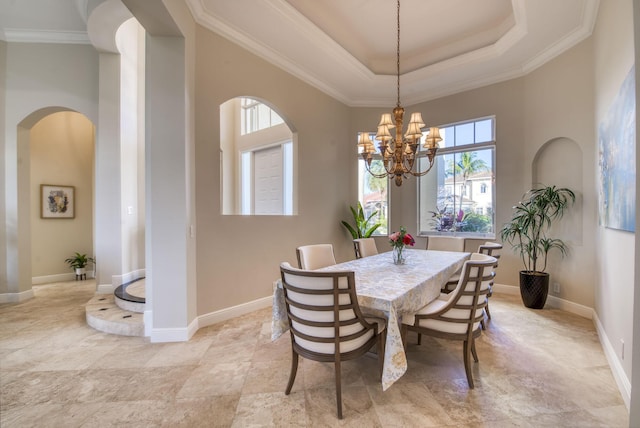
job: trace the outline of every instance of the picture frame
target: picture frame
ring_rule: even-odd
[[[62,185],[41,184],[41,218],[46,219],[71,219],[75,218],[75,187]]]

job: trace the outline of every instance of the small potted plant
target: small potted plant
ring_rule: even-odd
[[[95,259],[87,256],[86,254],[81,254],[76,252],[74,256],[66,259],[65,261],[71,268],[75,270],[75,274],[78,276],[86,274],[86,267],[89,262],[95,263]]]
[[[523,302],[527,308],[543,309],[548,294],[549,274],[545,272],[549,250],[558,249],[563,257],[567,251],[567,246],[561,239],[547,237],[547,233],[555,219],[561,218],[569,205],[575,203],[575,195],[573,191],[567,188],[559,188],[554,185],[528,191],[520,202],[514,207],[511,220],[502,227],[501,234],[502,241],[511,244],[515,252],[520,254],[525,269],[520,272],[520,289]]]

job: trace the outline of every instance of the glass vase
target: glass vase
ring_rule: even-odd
[[[405,255],[403,251],[405,247],[406,246],[396,246],[398,247],[393,247],[393,260],[394,264],[399,265],[401,265],[405,263]]]

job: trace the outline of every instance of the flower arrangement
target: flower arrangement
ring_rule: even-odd
[[[408,233],[405,227],[401,226],[399,232],[392,233],[389,237],[389,241],[393,249],[394,264],[404,264],[405,260],[403,253],[404,248],[408,245],[412,247],[415,243],[415,239]]]

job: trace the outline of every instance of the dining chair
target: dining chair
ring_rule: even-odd
[[[488,255],[493,257],[496,259],[496,263],[494,267],[494,274],[498,266],[498,261],[501,255],[501,250],[503,249],[503,245],[495,242],[488,241],[478,247],[478,253]],[[492,296],[492,292],[494,281],[492,280],[490,284],[489,291],[487,295],[487,299],[488,299]],[[488,300],[487,301],[487,305],[485,308],[486,315],[489,320],[491,319],[491,315],[489,309]],[[483,329],[485,326],[483,320],[482,325]]]
[[[427,242],[426,250],[448,251],[452,251],[463,252],[465,244],[465,237],[441,236],[429,236]]]
[[[469,388],[474,389],[470,358],[472,355],[475,362],[479,362],[475,347],[475,340],[481,333],[480,322],[484,319],[483,310],[486,305],[486,295],[489,291],[490,283],[495,275],[493,271],[496,261],[494,257],[477,253],[473,253],[470,259],[464,262],[461,276],[456,289],[445,298],[436,299],[414,314],[403,317],[402,331],[403,343],[407,346],[406,340],[408,331],[440,338],[463,341],[463,359]]]
[[[333,247],[332,244],[314,244],[297,247],[296,252],[299,269],[310,270],[318,269],[336,264]]]
[[[377,247],[374,238],[359,238],[353,240],[355,255],[356,259],[370,256],[378,254]]]
[[[384,354],[386,320],[382,318],[364,317],[359,306],[355,290],[355,276],[354,271],[314,272],[293,268],[287,263],[282,263],[280,267],[292,347],[292,362],[289,380],[285,392],[286,396],[290,393],[297,373],[299,356],[315,361],[334,362],[336,398],[338,418],[342,420],[341,363],[362,356],[377,344],[377,350],[380,373],[382,373]]]

